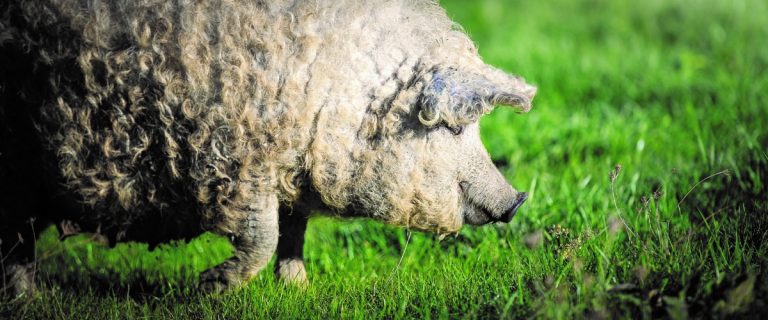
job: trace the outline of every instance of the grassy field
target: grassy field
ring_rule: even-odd
[[[245,288],[223,295],[201,295],[194,290],[197,273],[226,259],[233,249],[223,240],[208,234],[187,244],[171,244],[149,252],[142,244],[122,244],[111,250],[80,236],[57,242],[55,230],[46,231],[39,243],[42,293],[29,300],[0,304],[0,318],[72,318],[511,318],[716,317],[757,316],[768,311],[768,18],[768,5],[764,0],[468,1],[442,1],[449,14],[467,30],[487,62],[522,76],[540,87],[533,111],[523,116],[502,108],[481,120],[483,140],[509,181],[532,196],[510,224],[465,229],[457,236],[439,241],[435,236],[391,227],[372,221],[315,217],[310,222],[305,250],[311,286],[304,288],[287,287],[274,280],[270,266]]]

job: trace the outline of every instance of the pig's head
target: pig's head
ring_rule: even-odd
[[[477,120],[498,105],[512,106],[521,112],[528,112],[536,89],[521,79],[484,64],[477,58],[465,64],[418,66],[404,75],[398,74],[393,85],[386,84],[374,92],[364,113],[346,108],[335,108],[321,112],[318,118],[315,140],[310,148],[311,161],[309,171],[312,186],[325,204],[341,214],[376,218],[389,223],[446,234],[458,231],[463,224],[478,225],[494,222],[509,222],[528,196],[510,185],[494,165],[480,139]]]

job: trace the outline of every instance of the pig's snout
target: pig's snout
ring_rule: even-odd
[[[528,198],[528,192],[519,192],[513,201],[512,200],[511,207],[505,211],[497,221],[504,222],[506,223],[511,221],[517,211],[523,204]]]

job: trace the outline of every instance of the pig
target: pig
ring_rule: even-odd
[[[190,239],[208,231],[228,237],[236,251],[230,259],[200,274],[201,290],[218,291],[240,286],[262,270],[276,252],[275,274],[289,283],[307,282],[303,259],[304,234],[310,213],[321,212],[346,217],[367,217],[393,225],[445,235],[458,232],[462,226],[510,221],[528,195],[512,187],[494,166],[480,139],[477,120],[501,104],[523,113],[529,111],[536,88],[520,78],[483,63],[472,41],[445,13],[436,2],[424,0],[192,1],[7,0],[0,4],[0,234],[8,288],[19,294],[34,290],[34,235],[49,225],[57,225],[61,234],[86,232],[102,234],[109,242],[136,241],[155,245],[174,239]]]

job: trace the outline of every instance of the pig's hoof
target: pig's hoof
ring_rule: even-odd
[[[233,273],[230,269],[223,266],[218,266],[209,269],[200,274],[200,281],[197,287],[202,291],[210,293],[220,293],[225,291],[232,287],[235,281],[233,281],[232,274]]]
[[[6,280],[5,286],[2,291],[7,294],[10,294],[12,299],[30,297],[38,290],[34,280],[34,273],[35,269],[32,263],[27,264],[13,264],[6,268],[5,272]]]
[[[286,283],[291,285],[295,285],[301,287],[306,287],[308,283],[306,271],[302,260],[290,259],[286,260],[279,261],[277,271],[277,275],[280,280]]]

